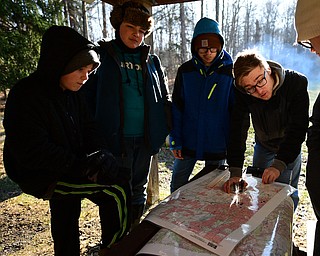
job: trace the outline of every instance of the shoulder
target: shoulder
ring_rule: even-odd
[[[286,71],[285,69],[285,78],[284,83],[291,88],[293,87],[297,89],[307,90],[308,82],[308,81],[307,77],[303,74],[296,71],[287,69]]]
[[[227,64],[233,64],[233,60],[230,54],[225,50],[223,50],[222,53],[223,53],[222,58],[224,60],[227,62],[229,63]]]
[[[181,65],[178,69],[178,72],[191,72],[196,70],[196,68],[193,62],[193,60],[189,60],[187,61],[182,64]]]
[[[21,113],[27,113],[27,111],[34,110],[36,106],[37,109],[43,109],[39,108],[40,104],[48,97],[45,93],[45,89],[39,86],[39,84],[36,80],[29,76],[29,77],[24,78],[19,81],[10,89],[6,103],[6,111],[8,115],[13,113],[12,110],[14,110],[16,114]]]
[[[107,54],[105,53],[110,53],[115,52],[115,50],[113,44],[114,40],[108,41],[107,41],[104,39],[100,40],[97,44],[97,48],[96,46],[97,51],[100,55],[100,59],[101,58],[105,55]]]
[[[233,78],[232,70],[233,68],[233,62],[232,58],[229,54],[229,53],[224,50],[223,49],[223,53],[220,57],[220,62],[219,60],[216,64],[217,67],[218,65],[217,72],[220,74],[222,74],[230,77]]]
[[[308,90],[308,81],[305,75],[302,74],[298,72],[291,70],[285,70],[285,76],[284,81],[282,85],[279,89],[279,96],[285,98],[289,101],[295,102],[298,100],[303,100],[300,102],[308,102],[309,97]]]
[[[292,70],[288,69],[286,71],[285,69],[286,78],[288,75],[288,77],[296,79],[300,79],[298,80],[303,83],[307,83],[308,82],[307,77],[303,74],[297,71]]]
[[[149,59],[154,62],[157,63],[161,64],[159,63],[161,63],[159,56],[155,54],[149,54]]]
[[[10,90],[10,92],[11,96],[25,98],[29,98],[29,99],[45,91],[46,87],[45,85],[39,86],[40,83],[39,78],[36,77],[35,74],[31,74],[30,76],[23,78],[16,83]]]
[[[97,42],[97,46],[101,48],[105,48],[112,44],[113,43],[111,42],[115,40],[107,41],[106,39],[101,39],[101,40]]]

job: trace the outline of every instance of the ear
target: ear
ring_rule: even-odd
[[[272,71],[270,67],[269,66],[266,70],[269,75],[271,75]]]

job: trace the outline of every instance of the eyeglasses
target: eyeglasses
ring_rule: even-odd
[[[198,51],[199,54],[204,54],[208,52],[209,51],[212,53],[217,53],[218,49],[213,47],[209,47],[207,48],[199,48]]]
[[[313,47],[310,41],[302,41],[297,43],[304,47],[308,49],[313,49]]]
[[[256,92],[256,89],[257,87],[260,88],[264,87],[267,83],[266,74],[266,70],[264,70],[264,74],[263,78],[258,81],[257,84],[248,88],[247,86],[242,88],[246,91],[246,93],[250,95]]]

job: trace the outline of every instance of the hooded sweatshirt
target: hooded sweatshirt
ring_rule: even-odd
[[[6,135],[4,147],[4,166],[9,177],[19,185],[24,192],[40,198],[45,198],[48,192],[55,184],[58,179],[82,176],[80,162],[85,158],[86,154],[93,152],[103,147],[104,143],[98,133],[96,126],[87,108],[85,99],[80,92],[63,91],[59,84],[60,78],[66,66],[75,54],[84,49],[93,49],[94,45],[71,28],[60,26],[53,26],[44,33],[42,41],[40,57],[36,71],[29,76],[19,81],[10,91],[5,107],[4,124]]]
[[[236,176],[241,177],[241,171],[244,161],[244,155],[246,148],[246,143],[247,135],[250,124],[250,115],[255,133],[255,141],[272,152],[276,153],[275,161],[273,166],[283,171],[288,164],[293,162],[300,153],[301,149],[301,145],[305,139],[308,124],[309,98],[307,88],[307,80],[305,76],[299,73],[289,70],[284,69],[280,64],[272,61],[267,61],[270,67],[274,78],[277,82],[274,88],[272,97],[268,101],[262,100],[236,89],[234,110],[232,114],[230,133],[230,142],[228,146],[228,155],[227,159],[229,166],[237,168],[230,168],[231,176]]]

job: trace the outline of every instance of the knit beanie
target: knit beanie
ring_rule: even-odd
[[[122,4],[116,4],[111,12],[110,16],[110,20],[111,24],[115,30],[119,30],[120,26],[122,22],[127,22],[137,26],[141,26],[145,31],[146,29],[145,38],[150,35],[153,29],[154,24],[154,20],[152,16],[150,14],[148,10],[142,3],[135,1],[129,1]]]
[[[75,55],[72,58],[68,63],[65,68],[62,75],[68,74],[74,72],[74,71],[80,69],[78,68],[84,67],[88,65],[93,64],[93,70],[94,70],[99,67],[100,63],[98,55],[94,50],[90,49],[85,49],[80,51]]]
[[[222,48],[222,45],[219,36],[215,34],[205,33],[207,34],[202,34],[198,36],[194,39],[194,45],[195,51],[198,51],[199,48],[217,48],[218,50],[218,52],[220,52]]]
[[[295,26],[297,34],[297,42],[305,41],[318,36],[320,35],[320,21],[319,17],[320,11],[320,0],[298,0],[296,8],[295,17]]]

